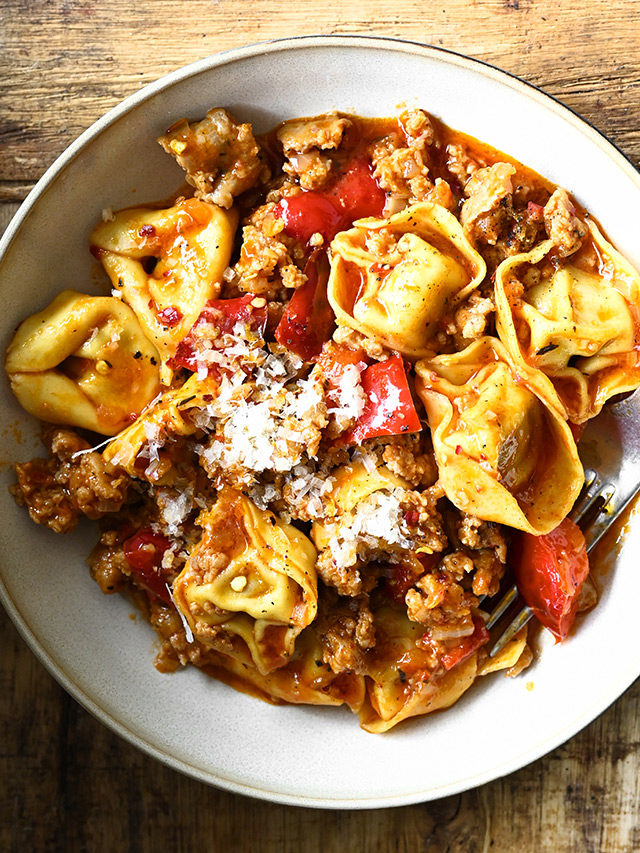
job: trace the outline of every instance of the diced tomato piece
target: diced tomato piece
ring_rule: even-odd
[[[403,358],[397,353],[386,361],[372,364],[363,371],[361,378],[362,387],[367,398],[364,411],[354,426],[341,435],[337,442],[341,445],[352,445],[361,443],[368,438],[418,432],[423,428],[414,405],[405,370]]]
[[[355,220],[364,217],[381,215],[386,201],[386,195],[374,178],[371,164],[361,157],[348,163],[343,171],[329,187],[322,191],[308,191],[281,200],[274,209],[274,215],[283,220],[285,233],[303,242],[307,243],[314,233],[320,233],[328,243],[340,231],[349,228]]]
[[[446,670],[450,670],[456,665],[464,660],[489,640],[489,633],[484,623],[480,617],[473,616],[474,628],[474,632],[470,635],[462,639],[459,644],[443,653],[441,657],[441,662]]]
[[[171,546],[171,541],[161,534],[155,532],[149,527],[139,529],[133,536],[126,539],[123,544],[124,555],[134,576],[147,590],[170,605],[171,599],[166,586],[167,573],[162,567],[162,559],[165,553]]]
[[[328,243],[337,233],[345,227],[345,221],[343,211],[324,195],[313,191],[309,191],[283,199],[275,206],[274,215],[283,220],[285,233],[307,244],[313,234],[320,233]]]
[[[245,296],[229,299],[218,299],[210,300],[196,321],[195,326],[208,322],[215,324],[223,334],[232,333],[238,323],[247,324],[251,330],[263,333],[267,323],[268,309],[266,299],[252,294],[246,294]]]
[[[263,334],[266,327],[268,315],[268,308],[266,300],[253,294],[248,294],[244,296],[231,299],[210,300],[205,307],[195,322],[191,330],[179,344],[173,357],[168,360],[168,366],[174,369],[183,367],[195,372],[197,368],[196,359],[194,351],[194,340],[193,329],[206,323],[210,323],[216,326],[222,334],[232,333],[236,325],[240,323],[248,325],[251,330]]]
[[[327,192],[328,196],[333,199],[344,210],[348,228],[355,220],[366,217],[378,217],[382,215],[386,200],[386,195],[375,180],[371,164],[363,158],[358,158],[350,162],[345,171]]]
[[[308,279],[303,286],[295,290],[287,307],[275,331],[275,337],[278,342],[305,360],[309,361],[320,353],[325,342],[329,340],[335,324],[335,317],[327,297],[327,283],[330,269],[326,252],[313,252],[303,269]]]
[[[517,586],[523,598],[541,623],[546,627],[560,640],[565,639],[573,624],[577,610],[579,594],[583,583],[589,573],[589,565],[584,536],[577,525],[567,517],[550,533],[538,537],[527,533],[519,533],[513,543],[511,551]]]

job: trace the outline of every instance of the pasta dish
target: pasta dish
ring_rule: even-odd
[[[115,211],[105,206],[87,247],[104,269],[105,296],[66,290],[19,326],[7,351],[6,370],[17,401],[42,423],[47,456],[16,464],[15,497],[38,523],[68,534],[82,517],[99,520],[99,540],[88,559],[92,576],[104,592],[130,595],[161,638],[156,667],[167,673],[187,664],[269,701],[349,706],[367,731],[384,732],[403,720],[451,706],[479,677],[500,670],[516,676],[533,660],[527,625],[495,656],[489,656],[486,609],[508,571],[541,623],[562,641],[579,612],[596,603],[582,532],[568,517],[585,481],[577,446],[583,427],[607,402],[640,386],[640,276],[571,196],[516,160],[414,108],[382,120],[335,113],[286,121],[262,136],[220,107],[199,120],[179,120],[157,141],[185,172],[185,184],[167,200]]]

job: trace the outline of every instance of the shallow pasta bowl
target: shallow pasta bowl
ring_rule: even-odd
[[[635,652],[635,603],[640,597],[640,578],[633,558],[640,548],[640,526],[632,524],[604,584],[601,601],[569,640],[557,646],[546,636],[537,662],[520,679],[488,678],[476,685],[451,710],[404,724],[383,737],[364,733],[348,710],[269,705],[233,690],[194,669],[165,676],[153,669],[155,634],[141,618],[131,620],[132,605],[121,596],[105,597],[90,577],[84,560],[95,540],[95,530],[88,526],[65,538],[33,525],[9,497],[10,460],[24,460],[38,451],[37,426],[16,405],[5,381],[2,392],[2,513],[0,592],[3,603],[27,642],[56,679],[96,717],[140,748],[178,770],[227,789],[285,803],[336,808],[366,808],[405,804],[455,793],[517,769],[563,742],[602,712],[640,673],[640,653]],[[182,173],[154,141],[176,118],[202,116],[211,106],[225,106],[262,132],[285,118],[336,109],[367,115],[394,115],[400,104],[423,107],[448,123],[512,155],[570,191],[598,218],[615,245],[639,266],[635,213],[640,206],[640,177],[620,153],[595,130],[545,94],[491,67],[438,49],[381,38],[308,37],[246,47],[205,59],[159,80],[124,101],[82,135],[43,176],[0,242],[0,285],[6,308],[1,325],[5,347],[16,324],[69,286],[91,293],[104,292],[105,280],[88,251],[88,235],[103,210],[166,197],[182,182]],[[612,638],[625,655],[610,652]]]

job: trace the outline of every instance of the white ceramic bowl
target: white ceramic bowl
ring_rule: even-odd
[[[634,526],[607,582],[601,602],[568,641],[557,646],[546,640],[540,659],[520,679],[490,678],[475,686],[450,711],[404,724],[383,737],[364,733],[347,710],[268,705],[224,686],[194,669],[163,676],[153,668],[155,634],[141,618],[131,621],[132,606],[120,596],[105,597],[90,577],[84,560],[96,537],[90,526],[64,538],[32,524],[6,493],[13,476],[7,464],[2,466],[1,598],[17,627],[52,675],[89,711],[129,741],[178,770],[230,790],[285,803],[336,808],[363,808],[405,804],[452,794],[513,771],[557,746],[597,716],[640,674],[640,654],[635,634],[640,584],[634,553],[639,553],[640,528]],[[83,134],[46,173],[22,207],[0,244],[0,284],[3,304],[2,337],[5,347],[16,324],[69,286],[97,294],[106,282],[88,251],[88,235],[104,207],[117,208],[166,196],[182,182],[182,173],[153,140],[178,117],[200,117],[209,107],[223,105],[261,131],[288,117],[318,113],[335,108],[365,115],[393,115],[402,103],[422,106],[447,122],[507,152],[569,190],[598,218],[619,248],[640,265],[636,212],[640,209],[640,176],[610,143],[571,112],[536,89],[486,65],[437,49],[382,38],[308,37],[245,47],[208,58],[175,72],[132,95]],[[29,458],[37,446],[37,428],[19,409],[4,382],[0,412],[4,461]]]

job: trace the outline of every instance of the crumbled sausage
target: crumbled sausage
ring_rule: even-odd
[[[333,162],[331,157],[321,152],[338,149],[345,131],[352,124],[349,120],[332,114],[311,118],[297,119],[286,122],[279,128],[276,135],[282,145],[286,160],[283,166],[283,171],[290,176],[298,179],[301,187],[306,190],[314,190],[320,188],[326,181],[333,168]]]
[[[387,444],[383,451],[383,459],[387,466],[392,472],[405,479],[413,486],[430,486],[434,484],[438,475],[436,462],[432,452],[420,452],[419,436],[404,436],[396,438],[395,442]]]
[[[327,114],[315,117],[296,119],[284,122],[277,131],[277,137],[287,155],[292,152],[305,153],[315,149],[335,149],[340,145],[345,131],[351,124],[350,120],[334,114]]]
[[[422,149],[433,145],[435,135],[433,126],[430,117],[422,110],[417,108],[404,111],[399,117],[399,123],[407,137],[408,145]]]
[[[306,277],[293,260],[290,248],[281,237],[253,224],[248,224],[243,227],[243,240],[240,253],[240,258],[232,269],[233,275],[232,283],[241,292],[258,294],[270,299],[286,298],[287,289],[299,287],[306,282]]]
[[[372,146],[370,154],[374,169],[374,175],[381,187],[394,196],[412,200],[424,200],[434,185],[430,177],[424,149],[420,147],[403,147],[397,134],[392,134],[379,140]]]
[[[356,672],[366,672],[366,663],[363,652],[374,647],[376,643],[376,637],[374,619],[366,595],[348,601],[342,600],[329,594],[321,604],[318,625],[322,648],[322,661],[336,674],[347,671]]]
[[[427,572],[416,584],[416,588],[410,589],[406,595],[407,615],[412,621],[419,622],[430,630],[433,640],[438,641],[469,635],[473,632],[472,607],[477,606],[477,599],[452,578],[446,570],[441,569],[436,572]]]
[[[81,514],[93,519],[101,518],[104,514],[118,511],[126,501],[131,481],[127,475],[104,460],[98,452],[78,453],[89,449],[90,445],[70,429],[47,429],[44,439],[52,454],[48,460],[38,459],[16,465],[17,483],[13,491],[17,501],[26,505],[33,520],[50,528],[56,532],[68,532],[75,527]]]
[[[476,242],[481,241],[492,245],[496,243],[509,217],[513,187],[511,178],[517,172],[513,165],[500,162],[476,171],[465,185],[464,190],[467,197],[461,209],[460,220],[468,236]]]
[[[456,525],[456,531],[461,545],[465,546],[475,568],[473,579],[472,588],[475,595],[493,595],[497,593],[504,573],[507,554],[507,542],[500,526],[490,522],[483,521],[474,516],[463,514]]]
[[[196,188],[196,196],[225,208],[232,207],[234,198],[252,187],[260,180],[268,178],[268,170],[262,158],[261,150],[254,137],[250,123],[239,123],[224,109],[216,108],[209,111],[202,121],[191,123],[185,118],[177,122],[157,140],[166,152],[173,155],[186,173],[186,181]]]
[[[576,215],[574,206],[565,189],[557,188],[549,199],[544,209],[544,224],[549,237],[557,248],[560,256],[565,257],[577,251],[581,246],[587,230],[584,224]]]
[[[456,143],[449,143],[446,148],[446,168],[457,180],[462,188],[474,173],[479,169],[481,165],[469,155],[466,149],[463,145]]]
[[[457,345],[462,348],[478,338],[486,334],[489,321],[494,312],[495,307],[492,296],[484,296],[475,290],[463,304],[456,310],[452,327],[446,330],[454,335]]]

